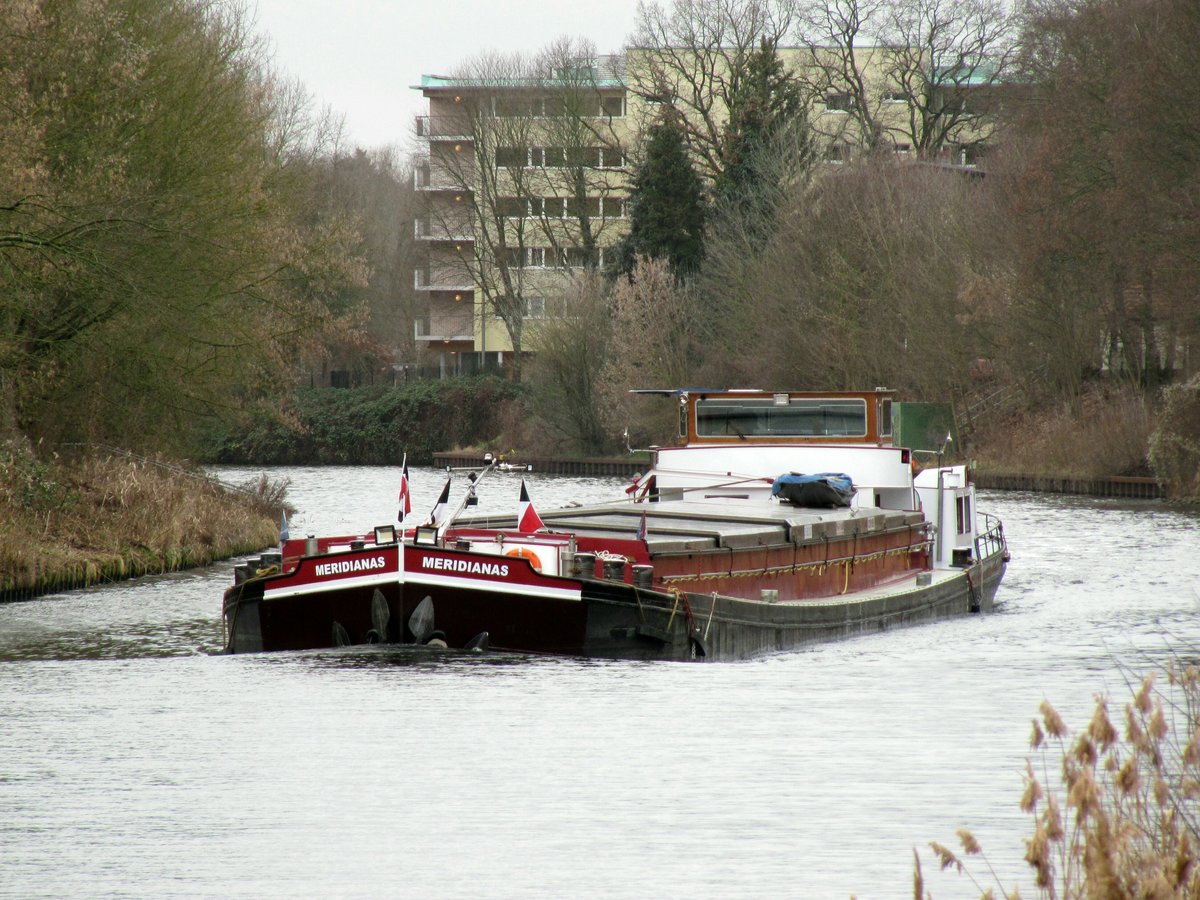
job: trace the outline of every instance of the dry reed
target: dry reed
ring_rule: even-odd
[[[1042,703],[1040,720],[1034,718],[1031,745],[1037,754],[1028,760],[1021,809],[1033,818],[1033,833],[1026,841],[1025,860],[1033,870],[1037,895],[1054,900],[1081,900],[1085,898],[1146,898],[1150,900],[1177,900],[1200,897],[1200,725],[1200,665],[1176,660],[1165,669],[1166,688],[1158,688],[1154,674],[1142,680],[1124,709],[1123,732],[1110,719],[1107,698],[1097,695],[1093,714],[1086,727],[1073,735],[1049,702]],[[978,884],[961,858],[940,843],[930,845],[943,869],[953,867],[970,877],[983,898],[995,896],[993,889]],[[985,859],[970,832],[958,832],[965,854]],[[917,900],[929,898],[917,858],[914,889]],[[1010,898],[1020,897],[1018,889],[1005,893],[993,870],[994,888]]]
[[[267,547],[276,541],[283,486],[264,482],[244,492],[231,491],[214,480],[163,462],[110,456],[87,456],[71,461],[56,458],[43,463],[27,448],[11,445],[0,449],[0,596],[23,596],[151,573],[203,565],[218,559]]]
[[[1157,414],[1141,392],[1131,387],[1107,387],[1084,396],[1079,409],[1059,408],[1022,416],[1019,420],[990,423],[978,436],[972,452],[981,470],[999,474],[1047,475],[1089,478],[1125,475],[1143,475],[1149,472],[1147,459],[1149,442],[1156,425]]]

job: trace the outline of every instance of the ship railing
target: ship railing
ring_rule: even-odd
[[[975,541],[975,555],[977,560],[984,560],[996,554],[1006,552],[1006,541],[1001,520],[994,516],[984,513],[978,513],[982,527]]]

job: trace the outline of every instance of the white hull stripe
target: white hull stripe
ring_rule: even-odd
[[[264,590],[264,600],[271,600],[322,592],[401,583],[402,579],[399,573],[392,571],[367,575],[335,579]]]
[[[406,584],[415,586],[426,584],[442,587],[471,590],[483,593],[515,594],[541,598],[580,602],[583,594],[580,589],[540,586],[511,582],[474,579],[412,571],[407,571],[405,579]]]

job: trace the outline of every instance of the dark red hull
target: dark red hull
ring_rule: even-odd
[[[632,659],[739,659],[845,636],[989,609],[1004,570],[1004,556],[1000,552],[970,567],[943,574],[925,586],[910,577],[886,590],[807,602],[774,602],[709,593],[651,590],[616,581],[547,577],[529,570],[512,572],[514,580],[497,585],[481,575],[433,575],[409,571],[402,585],[394,573],[344,587],[335,582],[313,590],[287,591],[287,575],[252,579],[225,592],[225,618],[229,652],[316,649],[380,641],[407,645],[416,639],[406,624],[424,599],[431,601],[436,631],[448,648],[461,648],[486,631],[491,649],[528,653]],[[429,557],[469,563],[473,554],[438,550]],[[387,610],[387,624],[380,634],[377,592]],[[305,586],[293,576],[291,587]],[[298,572],[314,561],[303,560]]]

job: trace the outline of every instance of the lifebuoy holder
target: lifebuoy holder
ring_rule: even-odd
[[[507,551],[504,556],[508,557],[523,558],[529,561],[534,570],[538,572],[542,572],[542,564],[540,558],[536,552],[530,548],[526,547],[517,547]]]

